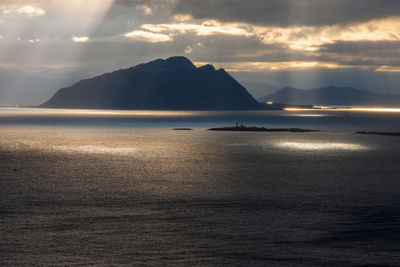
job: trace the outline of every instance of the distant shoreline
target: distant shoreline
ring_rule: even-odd
[[[168,107],[140,108],[135,108],[113,107],[98,107],[94,106],[90,107],[86,106],[87,107],[79,106],[56,106],[42,105],[44,104],[33,106],[28,107],[37,108],[60,109],[84,109],[119,110],[148,110],[153,111],[151,110],[158,111],[162,110],[171,111],[181,111],[185,110],[190,111],[249,111],[272,110],[283,110],[287,108],[312,109],[312,106],[304,105],[294,105],[280,104],[278,103],[270,105],[261,103],[258,103],[258,105],[253,107],[223,108],[225,107],[202,108],[200,107],[180,107],[172,108]]]
[[[373,131],[369,132],[365,131],[359,131],[357,132],[356,133],[356,134],[367,135],[373,135],[390,136],[399,136],[400,138],[400,132],[377,132]]]

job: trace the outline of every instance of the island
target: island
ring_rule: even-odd
[[[190,131],[194,129],[190,128],[175,128],[172,130],[181,131]]]
[[[249,127],[241,125],[240,126],[236,125],[235,127],[229,127],[211,128],[207,130],[212,131],[235,131],[254,132],[293,132],[297,133],[308,132],[320,132],[319,130],[315,130],[296,128],[275,128],[257,127],[251,126],[253,127]]]
[[[180,56],[164,59],[159,59],[129,68],[101,75],[93,78],[80,81],[72,86],[60,89],[46,102],[39,106],[43,108],[65,108],[141,110],[246,110],[269,109],[282,109],[286,105],[279,104],[269,105],[257,102],[249,92],[224,69],[215,69],[212,65],[196,66],[188,59]]]

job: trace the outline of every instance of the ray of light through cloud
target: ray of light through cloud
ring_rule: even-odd
[[[37,72],[44,78],[39,77],[35,78],[38,81],[45,79],[58,79],[50,76],[49,73],[57,71],[57,65],[67,66],[73,64],[79,66],[79,57],[83,51],[84,47],[79,48],[67,49],[68,43],[72,44],[76,42],[83,43],[88,41],[92,31],[113,4],[113,0],[97,1],[69,0],[71,1],[32,1],[32,4],[26,3],[22,0],[20,5],[4,6],[0,5],[1,10],[7,10],[3,16],[6,21],[7,27],[11,22],[14,25],[11,34],[5,37],[1,45],[5,45],[5,49],[1,49],[0,54],[0,59],[14,60],[10,57],[15,54],[18,65],[12,68],[24,69],[24,72],[18,71],[24,79],[26,75],[26,70],[32,73]],[[67,62],[51,62],[51,66],[47,68],[47,64],[46,58],[57,58],[57,52],[52,52],[51,48],[57,46],[65,46],[63,50],[67,51],[69,57]],[[8,81],[7,87],[14,88],[27,87],[18,79]],[[40,74],[40,68],[49,74]],[[38,99],[32,103],[37,103]]]
[[[29,65],[35,63],[28,60],[38,61],[39,65],[44,54],[49,52],[45,46],[58,41],[85,42],[89,40],[91,31],[102,19],[104,14],[107,12],[109,7],[113,4],[113,0],[97,1],[93,1],[71,0],[72,1],[53,2],[38,1],[48,8],[47,10],[34,6],[29,6],[23,5],[14,7],[18,12],[25,13],[29,16],[40,16],[44,18],[39,21],[39,18],[32,18],[20,19],[19,27],[16,27],[14,33],[18,40],[26,40],[31,43],[37,43],[40,39],[44,45],[36,47],[30,51],[30,59],[26,58],[25,64]],[[78,58],[78,52],[71,61]]]

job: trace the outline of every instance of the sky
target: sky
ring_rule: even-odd
[[[257,98],[285,86],[289,86],[304,89],[333,85],[338,86],[349,86],[384,93],[400,93],[400,1],[396,0],[199,0],[21,0],[0,0],[0,105],[19,104],[38,104],[45,101],[58,89],[73,84],[81,79],[128,67],[159,58],[167,58],[171,56],[186,56],[197,65],[212,64],[218,68],[224,68],[244,85]]]

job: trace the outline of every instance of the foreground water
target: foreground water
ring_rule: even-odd
[[[353,135],[354,130],[400,131],[400,114],[328,111],[194,112],[67,111],[60,110],[0,109],[0,265],[155,265],[214,266],[229,265],[261,266],[270,265],[400,265],[399,247],[400,242],[400,137]],[[209,132],[206,127],[233,125],[237,120],[249,125],[276,127],[286,126],[319,129],[324,132],[297,133]],[[184,126],[193,127],[194,131],[174,131],[170,129]]]

